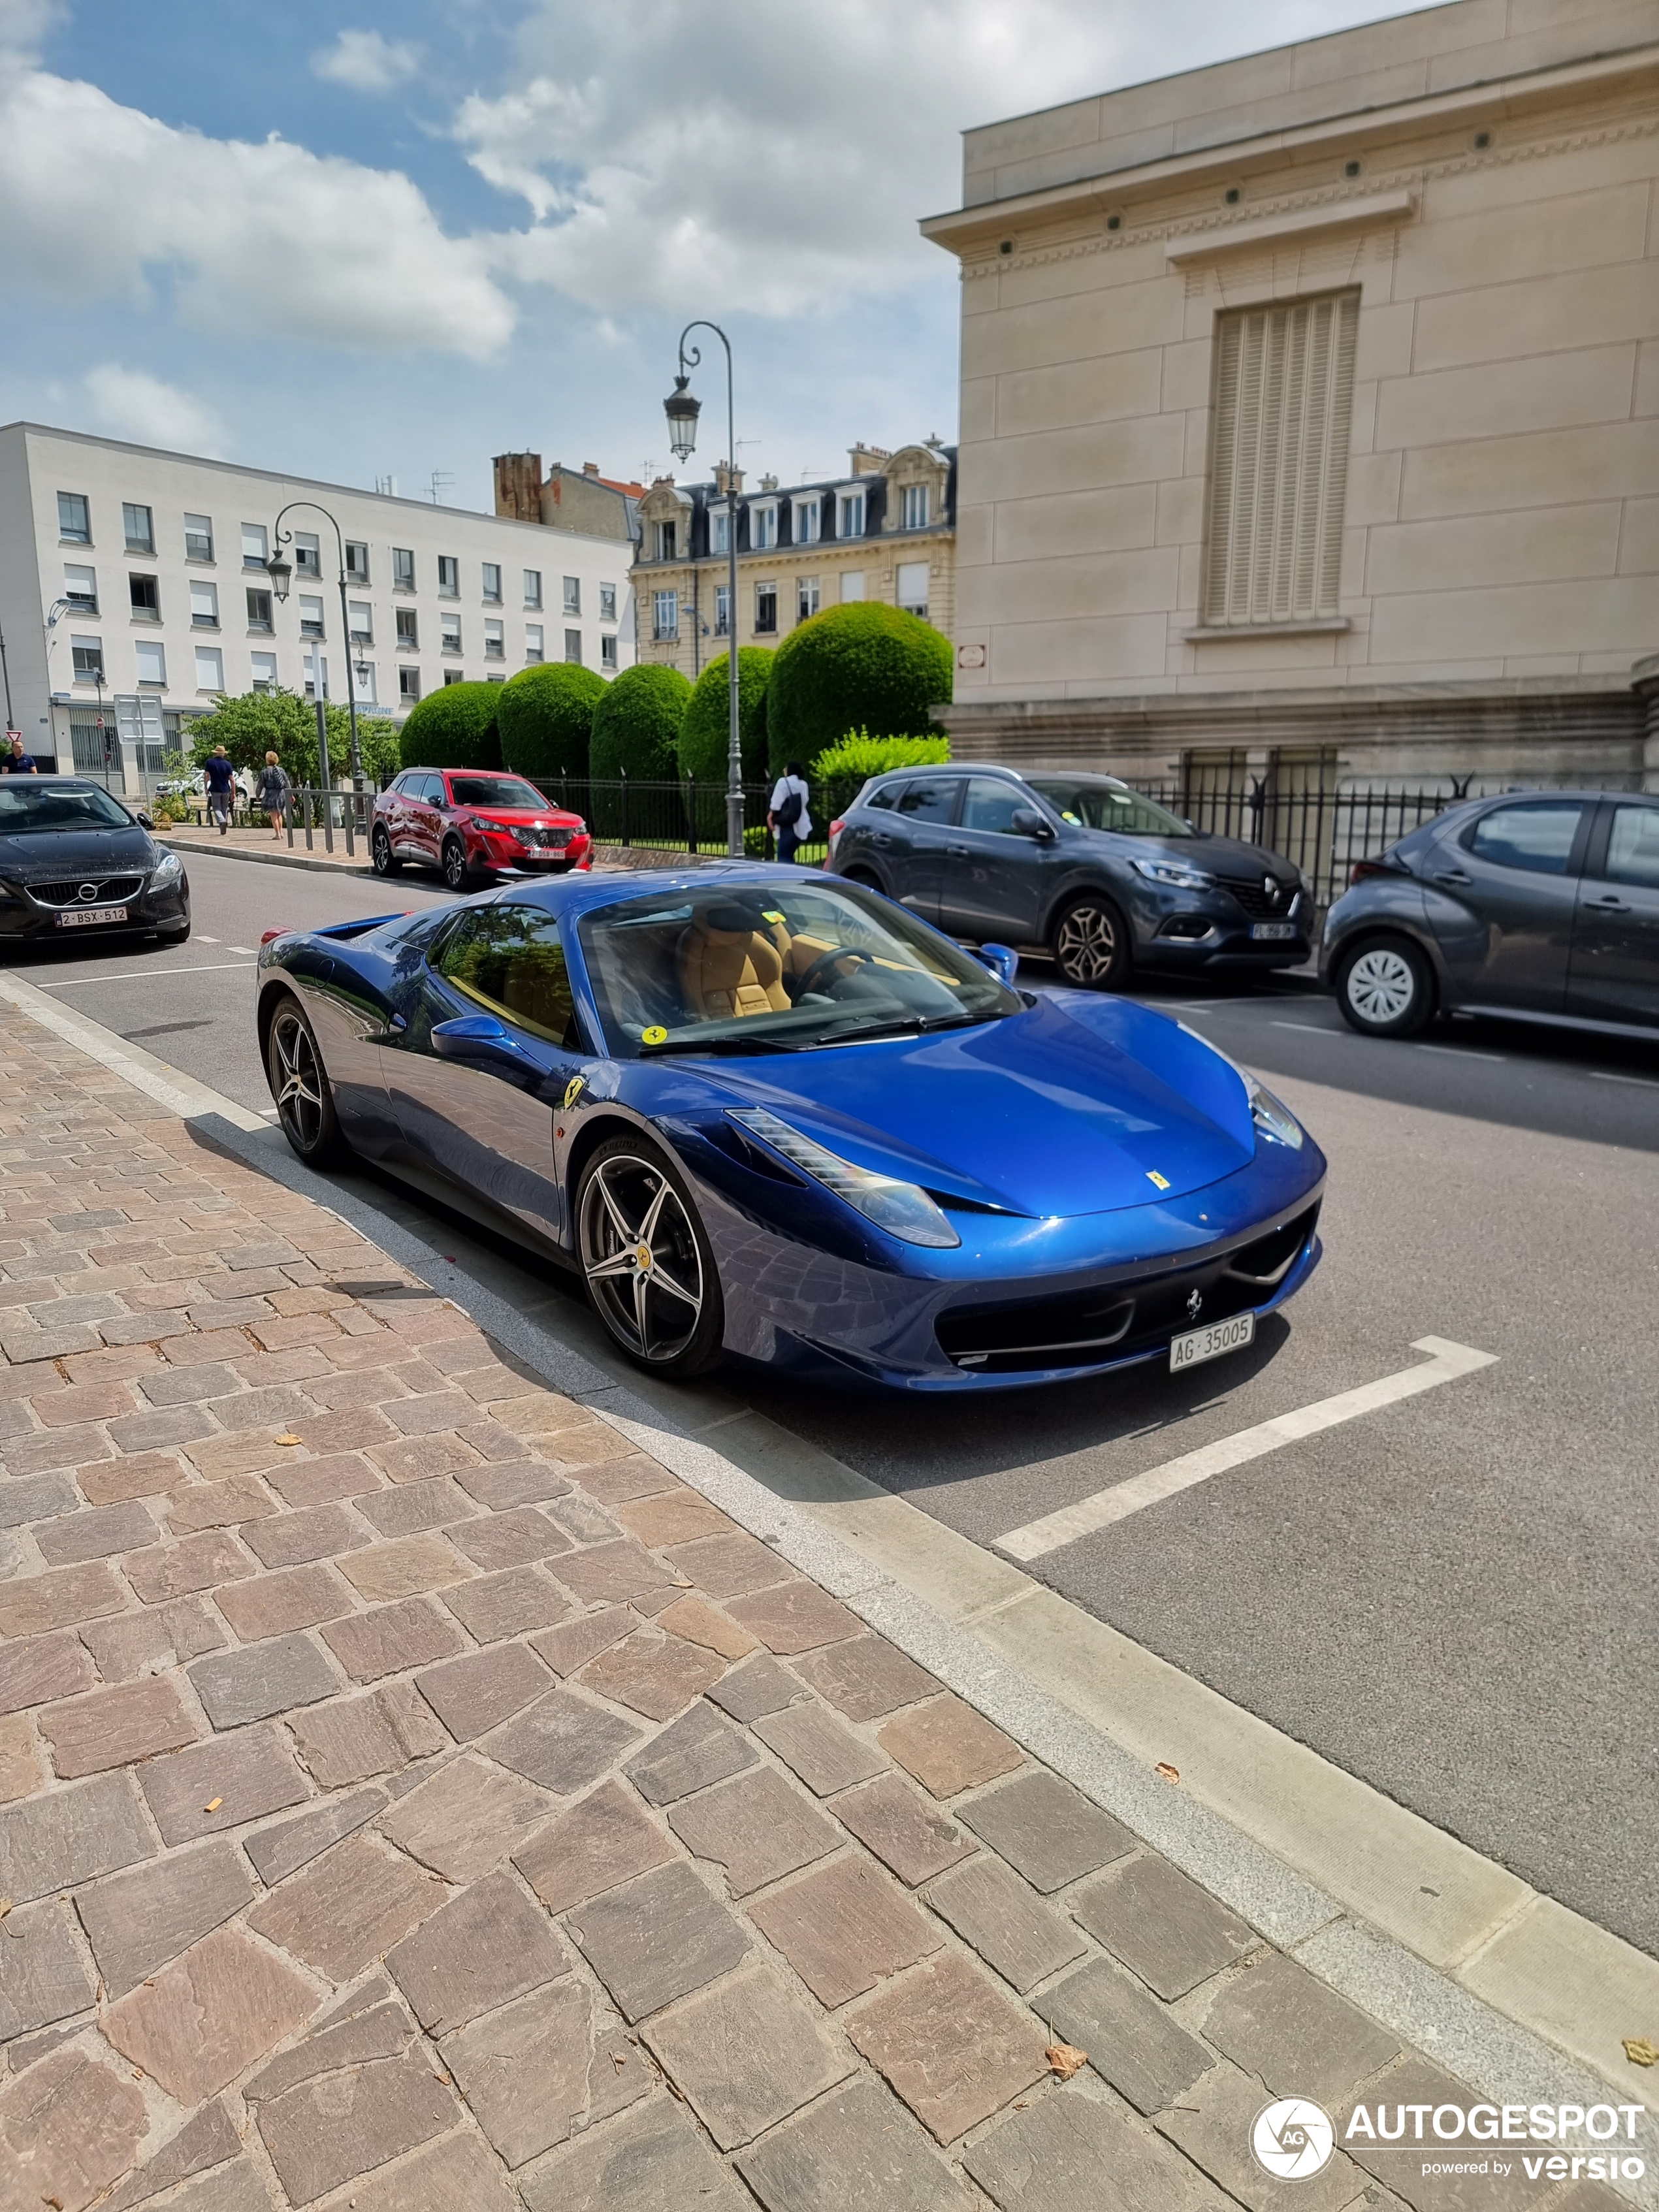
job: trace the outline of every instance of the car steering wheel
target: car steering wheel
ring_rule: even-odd
[[[877,964],[876,956],[864,949],[853,947],[836,947],[818,956],[799,978],[796,988],[797,1000],[816,988],[821,971],[832,968],[836,963],[850,960],[872,965]],[[839,981],[851,979],[836,978]]]

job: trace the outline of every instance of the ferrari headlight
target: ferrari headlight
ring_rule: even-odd
[[[180,855],[175,851],[169,850],[164,853],[161,859],[150,873],[150,884],[153,889],[162,888],[174,881],[183,873],[183,862]]]
[[[1181,889],[1200,890],[1213,888],[1215,878],[1207,872],[1176,861],[1166,860],[1147,860],[1137,858],[1131,862],[1136,872],[1152,881]]]
[[[921,1188],[858,1166],[827,1151],[764,1109],[728,1109],[731,1119],[763,1139],[803,1171],[820,1182],[890,1235],[914,1245],[939,1248],[959,1246],[961,1239],[935,1201]]]
[[[1176,1025],[1230,1066],[1243,1084],[1257,1136],[1292,1149],[1301,1149],[1304,1140],[1304,1132],[1288,1109],[1248,1070],[1241,1066],[1215,1044],[1181,1021]]]

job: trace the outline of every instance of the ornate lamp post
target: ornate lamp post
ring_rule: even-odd
[[[338,583],[342,624],[342,645],[345,665],[350,731],[350,761],[354,790],[362,792],[363,784],[351,655],[347,576],[343,534],[335,516],[316,502],[301,499],[289,503],[278,514],[273,530],[273,543],[276,550],[266,566],[278,603],[286,602],[293,573],[293,564],[283,557],[282,546],[293,541],[294,532],[283,530],[283,518],[296,508],[306,507],[324,516],[335,530],[338,556]],[[325,793],[329,787],[321,645],[321,640],[315,641],[316,689],[319,739],[319,769]]]
[[[740,732],[738,642],[738,581],[734,401],[732,349],[724,331],[709,321],[690,322],[681,335],[678,349],[679,369],[672,392],[664,403],[669,428],[671,448],[678,460],[687,459],[694,449],[701,403],[689,391],[690,370],[701,363],[700,349],[685,344],[690,333],[701,326],[718,337],[726,350],[728,393],[728,461],[727,510],[729,620],[728,656],[729,699],[728,780],[726,799],[728,856],[741,859],[744,848],[744,796]]]

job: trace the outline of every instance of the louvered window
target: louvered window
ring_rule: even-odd
[[[1212,626],[1259,626],[1334,617],[1338,611],[1342,521],[1354,374],[1358,295],[1347,293],[1282,306],[1230,313],[1218,319],[1204,620]]]

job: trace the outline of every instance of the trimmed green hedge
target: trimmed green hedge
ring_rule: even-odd
[[[562,775],[580,780],[588,773],[590,738],[595,710],[608,686],[598,672],[574,664],[554,663],[530,667],[498,690],[498,721],[501,754],[506,767],[537,783],[556,782]]]
[[[499,769],[502,766],[497,716],[503,687],[477,681],[443,686],[417,702],[401,729],[401,757],[404,767]]]
[[[770,769],[776,773],[790,758],[807,762],[838,744],[854,729],[881,737],[934,737],[939,733],[928,709],[951,698],[952,656],[948,641],[924,620],[877,602],[854,602],[830,608],[797,627],[775,651],[767,711]]]
[[[677,670],[665,665],[638,664],[623,671],[608,684],[594,711],[590,746],[590,774],[595,781],[614,779],[624,772],[633,780],[678,781],[677,742],[692,690],[689,681]]]
[[[709,663],[698,678],[685,711],[677,743],[680,773],[724,789],[727,779],[729,744],[729,654],[722,654]],[[739,733],[744,781],[760,781],[767,770],[767,696],[775,654],[771,649],[750,647],[738,648]]]
[[[811,763],[811,775],[815,781],[863,779],[906,767],[929,765],[947,762],[951,758],[949,736],[944,733],[933,738],[872,738],[866,729],[850,732],[837,744],[827,749]]]

